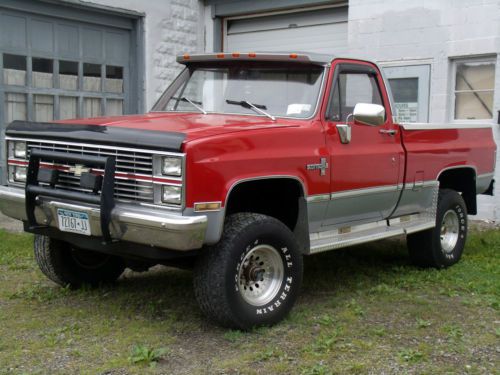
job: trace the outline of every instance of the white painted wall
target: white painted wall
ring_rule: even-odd
[[[190,53],[204,51],[203,28],[204,8],[201,0],[149,0],[145,1],[133,0],[92,0],[87,3],[144,13],[145,63],[145,96],[146,110],[149,110],[159,96],[177,75],[182,67],[175,62],[175,57],[186,52]]]
[[[500,18],[500,2],[496,0],[362,0],[349,0],[348,38],[350,55],[375,60],[382,64],[395,65],[410,63],[429,62],[431,66],[430,107],[429,122],[446,122],[451,120],[452,110],[450,102],[451,82],[451,58],[468,57],[489,55],[497,58],[496,70],[493,127],[497,144],[500,144],[500,127],[497,123],[497,114],[500,109]],[[497,154],[497,180],[496,197],[479,196],[479,203],[480,212],[477,218],[500,222],[500,153]]]

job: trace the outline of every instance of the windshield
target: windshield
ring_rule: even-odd
[[[316,65],[264,63],[202,65],[188,67],[160,99],[152,111],[169,111],[211,113],[252,114],[274,118],[274,116],[284,117],[307,118],[314,114],[319,94],[324,68]]]

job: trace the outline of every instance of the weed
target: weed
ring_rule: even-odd
[[[426,328],[432,325],[431,321],[422,319],[421,318],[417,318],[416,321],[417,327],[423,329],[421,328]]]
[[[303,368],[302,372],[302,375],[330,375],[334,373],[329,369],[329,367],[322,362],[318,362],[320,363],[316,363],[314,366],[307,368]]]
[[[335,324],[335,322],[334,318],[330,315],[324,314],[318,318],[318,323],[325,326],[331,326]]]
[[[443,326],[443,331],[447,334],[450,339],[457,340],[462,338],[463,337],[463,333],[462,329],[458,326],[454,324],[447,324]]]
[[[258,361],[266,361],[278,355],[276,350],[272,348],[269,348],[265,350],[265,351],[257,353],[255,359]]]
[[[169,353],[169,350],[166,348],[161,348],[155,349],[149,348],[144,345],[135,345],[132,350],[131,356],[129,357],[129,361],[134,364],[140,364],[151,365],[154,363],[159,361],[165,355]]]
[[[365,312],[361,306],[355,299],[351,299],[351,300],[347,305],[347,306],[356,316],[361,317],[365,315]]]
[[[398,356],[402,361],[410,363],[415,363],[420,361],[424,358],[424,354],[421,352],[417,350],[409,348],[410,349],[404,349],[398,352]]]
[[[381,337],[385,336],[387,332],[386,328],[382,326],[383,327],[378,327],[372,328],[370,332],[376,336]]]
[[[339,339],[342,332],[342,327],[338,326],[330,332],[321,334],[315,341],[312,346],[309,350],[315,353],[326,353],[331,351]]]
[[[237,330],[230,330],[224,333],[224,338],[229,341],[231,342],[235,342],[240,340],[241,338],[245,336],[245,334],[243,331]]]

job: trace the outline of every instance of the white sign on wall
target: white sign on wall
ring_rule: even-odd
[[[397,113],[397,118],[398,122],[418,122],[418,102],[408,102],[404,103],[395,103],[395,105]]]

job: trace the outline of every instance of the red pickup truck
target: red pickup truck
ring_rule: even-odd
[[[8,185],[0,187],[0,211],[23,221],[25,230],[35,234],[35,257],[43,273],[60,285],[74,287],[116,280],[126,267],[143,270],[154,264],[194,267],[194,291],[202,311],[221,325],[245,329],[277,322],[292,308],[301,286],[303,256],[394,236],[407,235],[410,258],[416,265],[443,268],[459,261],[467,235],[467,215],[476,213],[476,194],[492,194],[496,152],[491,126],[474,124],[395,124],[390,96],[379,68],[372,62],[314,54],[222,53],[178,56],[178,62],[186,66],[148,114],[39,123],[15,121],[6,128]]]

